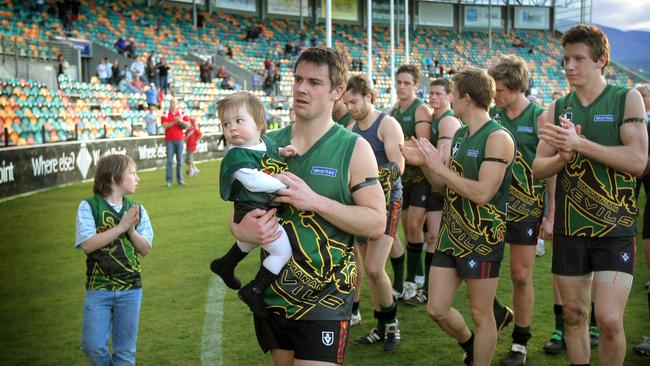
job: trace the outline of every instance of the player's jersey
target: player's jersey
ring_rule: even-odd
[[[556,208],[554,232],[568,236],[587,237],[615,237],[636,235],[636,225],[637,205],[635,195],[636,178],[631,174],[606,166],[594,160],[577,153],[557,175]],[[559,125],[559,117],[564,116],[582,128],[581,132],[584,137],[598,144],[608,146],[622,145],[619,132],[623,121],[625,109],[625,101],[629,88],[612,85],[607,85],[599,97],[587,107],[582,106],[574,91],[555,102],[555,123]]]
[[[432,135],[431,140],[433,145],[437,147],[437,145],[439,137],[439,124],[442,119],[448,116],[454,116],[454,112],[452,109],[448,109],[439,119],[434,116],[433,115],[432,122]],[[453,136],[448,136],[451,137]]]
[[[272,139],[262,136],[267,149],[263,151],[254,150],[242,147],[232,147],[227,151],[221,164],[220,175],[220,194],[222,199],[229,201],[256,202],[261,204],[270,205],[272,200],[275,196],[275,193],[259,192],[250,192],[237,180],[234,177],[235,172],[243,168],[247,168],[261,170],[268,174],[278,174],[287,170],[287,166],[281,159],[277,153],[277,145]]]
[[[353,236],[339,229],[314,212],[298,210],[289,206],[285,211],[283,224],[292,245],[292,257],[280,273],[278,278],[266,292],[265,301],[269,310],[290,319],[311,320],[342,320],[350,318],[354,287],[356,283],[357,270],[353,250]],[[335,125],[304,154],[287,158],[287,163],[290,171],[303,179],[314,192],[347,205],[353,204],[352,195],[349,188],[349,164],[358,136],[339,125]],[[290,144],[292,125],[270,134],[281,145]]]
[[[513,135],[517,147],[517,151],[510,190],[508,213],[508,222],[534,221],[538,222],[543,218],[546,183],[543,179],[534,178],[532,171],[532,165],[536,155],[537,146],[539,142],[537,118],[545,111],[542,107],[534,103],[530,103],[519,116],[513,119],[509,118],[505,109],[494,108],[490,111],[490,115]]]
[[[499,261],[503,258],[504,238],[506,227],[507,201],[512,172],[512,162],[506,170],[503,182],[492,199],[486,205],[481,206],[462,196],[447,185],[445,192],[445,198],[443,206],[442,222],[438,242],[438,250],[458,257],[494,261]],[[494,120],[490,120],[470,137],[467,125],[463,126],[456,132],[452,144],[450,169],[458,175],[469,179],[478,180],[478,176],[481,165],[485,158],[485,149],[488,137],[491,133],[504,128]]]
[[[390,116],[394,117],[399,123],[403,132],[405,140],[409,139],[416,136],[416,125],[419,121],[416,121],[416,111],[418,107],[425,103],[421,100],[416,98],[412,103],[405,111],[401,112],[398,104],[392,111]],[[420,168],[412,165],[406,164],[402,180],[405,185],[422,181],[424,180],[424,176]]]
[[[87,270],[86,274],[87,278],[86,285],[86,290],[98,290],[119,291],[142,288],[140,263],[135,248],[124,232],[112,242],[105,246],[88,254],[86,262]],[[90,206],[98,233],[104,232],[118,225],[121,218],[136,202],[124,196],[121,212],[116,212],[112,206],[108,204],[101,194],[96,194],[85,200]]]
[[[334,121],[338,124],[342,125],[343,127],[347,127],[347,126],[350,122],[352,119],[352,117],[350,113],[347,113],[339,119],[338,120],[334,119]]]

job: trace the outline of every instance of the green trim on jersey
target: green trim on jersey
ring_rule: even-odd
[[[513,119],[509,118],[505,109],[497,108],[490,109],[490,115],[513,135],[517,146],[517,153],[513,170],[513,177],[510,188],[510,194],[508,210],[508,222],[515,222],[539,222],[543,218],[546,187],[546,180],[533,177],[532,165],[536,155],[537,146],[539,142],[538,133],[538,118],[544,111],[543,107],[531,102],[519,115]]]
[[[353,250],[353,236],[339,229],[314,212],[298,210],[290,206],[285,210],[283,224],[292,245],[292,256],[289,262],[280,273],[278,278],[266,292],[265,301],[269,310],[284,317],[297,320],[344,320],[350,317],[357,271]],[[349,131],[344,127],[336,124],[304,154],[287,158],[287,163],[290,171],[303,179],[314,192],[346,205],[352,205],[353,201],[349,186],[349,163],[359,136]],[[271,134],[281,146],[291,143],[292,125]]]
[[[277,151],[277,144],[271,139],[265,136],[261,136],[266,146],[266,151],[261,151],[253,150],[242,147],[232,147],[227,151],[221,164],[220,175],[220,195],[223,200],[251,202],[270,204],[275,195],[274,193],[260,192],[250,192],[238,181],[234,177],[235,172],[243,168],[247,168],[261,170],[268,174],[278,174],[287,170],[287,166],[282,160]]]
[[[334,121],[338,124],[344,126],[342,127],[347,127],[347,126],[350,122],[352,119],[352,117],[350,113],[349,112],[344,115],[344,116],[337,120],[335,118]]]
[[[445,189],[445,197],[443,206],[442,223],[438,240],[438,250],[457,257],[493,261],[501,261],[503,256],[508,194],[512,172],[512,163],[507,167],[502,184],[487,205],[481,206],[464,197],[448,186]],[[471,136],[467,125],[462,126],[455,134],[452,145],[450,169],[456,174],[467,179],[478,180],[479,171],[485,158],[485,149],[489,135],[498,130],[508,131],[494,120],[490,120]]]
[[[86,274],[87,278],[86,285],[86,290],[97,290],[120,291],[141,288],[141,268],[137,253],[126,233],[122,233],[111,243],[87,255],[86,265],[87,269]],[[85,200],[90,206],[97,229],[97,233],[104,232],[118,225],[121,218],[136,202],[124,196],[121,212],[116,212],[100,193],[95,195]]]
[[[587,237],[615,237],[636,235],[636,216],[638,211],[635,194],[636,178],[631,174],[609,167],[578,153],[564,167],[557,175],[556,208],[554,232],[568,236]],[[609,84],[590,106],[583,106],[574,91],[557,100],[555,106],[555,123],[559,125],[559,117],[564,116],[575,124],[582,126],[582,135],[591,141],[604,146],[618,146],[622,144],[620,137],[620,128],[623,122],[625,110],[625,101],[630,88],[617,86]]]
[[[417,97],[406,110],[402,112],[400,110],[399,104],[396,105],[391,112],[391,116],[395,118],[401,126],[405,140],[409,139],[416,136],[416,126],[418,123],[424,123],[429,121],[416,121],[416,111],[419,106],[426,103],[419,99]],[[408,185],[419,182],[425,179],[424,175],[419,167],[408,164],[405,164],[405,168],[402,177],[402,181],[404,185]]]
[[[432,133],[431,140],[433,145],[437,147],[437,145],[439,137],[439,124],[442,119],[448,116],[455,116],[453,109],[448,109],[440,118],[436,118],[434,114],[431,124],[432,126]],[[449,136],[450,138],[454,136]]]

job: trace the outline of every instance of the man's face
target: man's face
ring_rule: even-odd
[[[463,119],[467,109],[468,105],[468,101],[469,97],[466,95],[461,96],[457,88],[454,85],[453,91],[454,113],[458,118]]]
[[[605,63],[604,56],[597,61],[593,61],[589,46],[583,43],[570,43],[565,46],[563,59],[564,61],[564,69],[566,74],[567,80],[572,87],[579,87],[587,85],[592,79],[601,76],[601,70]]]
[[[351,90],[345,92],[342,99],[348,110],[353,120],[359,121],[366,117],[369,111],[371,103],[370,101],[370,97],[355,93]]]
[[[496,94],[494,99],[496,107],[501,108],[507,108],[512,105],[516,100],[520,92],[511,90],[507,88],[502,80],[495,80],[496,90]]]
[[[340,97],[343,91],[342,85],[331,91],[331,83],[329,77],[329,70],[326,64],[319,65],[305,61],[301,61],[296,68],[294,76],[293,93],[293,105],[297,119],[306,121],[314,119],[323,115],[331,116],[334,101]]]
[[[452,98],[452,93],[447,94],[444,86],[438,85],[432,85],[429,89],[429,105],[435,110],[442,109],[446,109],[450,105]]]
[[[416,91],[418,83],[414,80],[412,75],[407,72],[403,72],[398,74],[396,79],[397,83],[396,94],[397,92],[397,97],[401,100],[408,100],[416,96]]]

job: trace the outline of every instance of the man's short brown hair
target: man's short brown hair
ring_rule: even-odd
[[[120,184],[130,165],[136,166],[135,162],[130,156],[119,154],[111,154],[103,157],[98,161],[94,176],[93,191],[96,194],[100,194],[103,196],[109,196],[112,192],[111,183]]]
[[[599,28],[595,25],[578,24],[567,30],[563,35],[561,41],[563,48],[568,44],[584,43],[589,48],[593,61],[597,62],[601,56],[605,56],[605,63],[600,73],[604,73],[605,66],[608,66],[610,61],[610,46],[607,35]]]
[[[475,104],[475,105],[488,111],[496,93],[495,83],[493,78],[483,70],[476,68],[465,68],[453,76],[452,80],[457,91],[460,97],[468,94]]]
[[[488,74],[496,81],[502,81],[505,87],[511,91],[525,92],[528,88],[530,75],[526,63],[524,59],[518,56],[510,55],[500,57],[497,63],[488,70]]]
[[[398,75],[402,73],[409,73],[413,78],[415,84],[419,84],[421,77],[421,72],[418,66],[416,65],[410,64],[406,64],[399,67],[396,73],[396,75]]]
[[[358,75],[351,77],[347,84],[346,92],[350,90],[353,94],[357,94],[363,96],[370,96],[371,102],[373,104],[376,96],[375,92],[372,88],[370,83],[367,78],[368,77],[364,74]]]
[[[251,93],[242,91],[243,92],[236,92],[230,95],[229,95],[217,102],[217,110],[219,119],[223,121],[223,115],[227,110],[238,109],[243,105],[244,105],[253,118],[262,135],[266,129],[266,117],[265,108],[261,100]]]
[[[434,86],[442,86],[444,89],[446,94],[448,94],[452,93],[453,89],[453,84],[451,80],[444,78],[435,78],[431,83],[429,87],[429,89]]]
[[[348,63],[346,59],[337,52],[330,48],[322,47],[310,47],[302,51],[294,66],[294,73],[296,72],[298,65],[302,62],[308,62],[317,65],[328,65],[329,77],[331,85],[331,90],[333,90],[340,86],[346,87],[348,79]]]

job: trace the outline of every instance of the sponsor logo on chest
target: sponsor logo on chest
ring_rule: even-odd
[[[604,114],[602,115],[594,115],[593,122],[598,123],[611,122],[615,122],[616,118],[616,116],[612,114]]]
[[[466,156],[468,157],[477,158],[479,155],[479,150],[473,149],[468,149]]]
[[[534,133],[534,128],[531,126],[517,126],[517,132],[526,133],[530,134]]]
[[[337,175],[337,169],[330,168],[326,167],[313,166],[311,169],[311,173],[312,175],[316,175],[332,177],[336,177]]]

